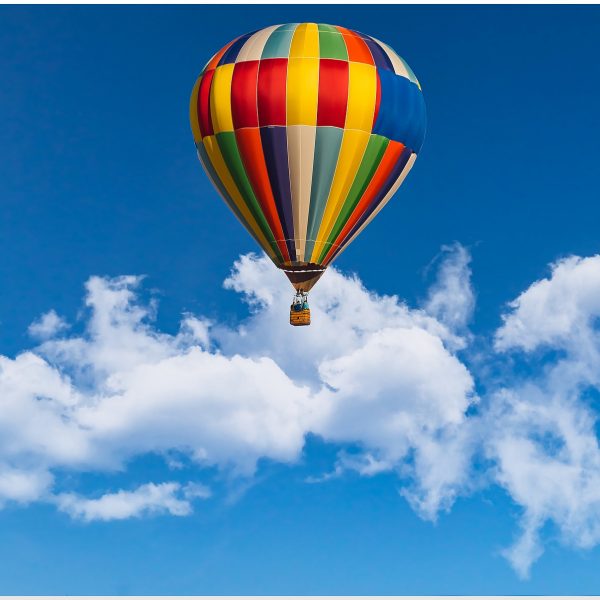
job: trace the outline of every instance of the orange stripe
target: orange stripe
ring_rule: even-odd
[[[260,132],[258,127],[238,129],[235,133],[238,147],[243,164],[255,194],[285,260],[289,261],[290,257],[288,252],[282,227],[272,191],[262,147]]]
[[[326,266],[334,256],[331,256],[335,253],[361,217],[371,204],[377,194],[381,189],[397,163],[405,146],[401,143],[392,140],[389,143],[377,169],[364,193],[344,227],[332,245],[328,253],[321,264]]]
[[[205,72],[211,69],[215,69],[218,63],[224,54],[229,48],[238,38],[236,38],[223,47],[219,52],[217,52],[206,66],[203,72]]]
[[[352,31],[340,26],[335,26],[342,35],[348,51],[348,60],[352,62],[359,62],[374,65],[374,60],[369,48],[362,38]]]

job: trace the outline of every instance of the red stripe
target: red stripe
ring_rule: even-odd
[[[319,80],[317,126],[332,126],[344,128],[348,97],[349,64],[345,61],[330,59],[321,59],[319,67]]]
[[[235,133],[238,147],[246,173],[265,217],[275,237],[278,246],[285,260],[290,260],[285,238],[272,191],[262,146],[260,132],[258,128],[237,129]]]
[[[259,122],[260,126],[286,126],[286,94],[287,72],[287,59],[283,58],[261,59],[258,77],[257,102],[258,108]]]
[[[327,265],[353,228],[374,200],[396,165],[405,147],[403,144],[395,141],[390,141],[378,167],[363,195],[344,227],[334,242],[321,264]]]
[[[210,91],[212,80],[214,73],[214,68],[205,72],[201,80],[198,93],[197,109],[200,129],[202,138],[214,134],[210,110]]]
[[[259,60],[254,60],[237,63],[235,64],[232,77],[231,94],[231,106],[234,129],[245,127],[258,127],[258,117],[256,100],[257,94],[257,83]]]

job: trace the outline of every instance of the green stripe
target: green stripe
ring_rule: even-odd
[[[344,130],[334,127],[327,127],[323,126],[316,129],[316,135],[314,161],[309,212],[305,257],[311,256],[329,194],[336,167]]]
[[[288,25],[283,25],[276,29],[269,37],[262,52],[261,59],[276,58],[288,58],[293,35],[297,27],[297,24],[286,24]]]
[[[376,171],[380,163],[389,143],[389,139],[380,135],[372,134],[370,138],[361,163],[354,180],[330,234],[324,246],[318,261],[319,263],[323,260],[353,212],[368,186]]]
[[[284,260],[278,247],[273,234],[258,202],[244,168],[238,148],[234,132],[220,132],[215,135],[225,162],[244,201],[253,216],[256,220],[261,230],[269,242],[277,257],[283,262]]]
[[[348,61],[348,55],[346,45],[342,35],[337,29],[332,26],[323,24],[318,24],[319,34],[319,50],[320,58],[338,59]]]

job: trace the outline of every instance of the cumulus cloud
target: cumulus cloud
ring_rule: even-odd
[[[365,289],[359,279],[329,270],[312,302],[314,327],[297,331],[285,325],[290,297],[290,287],[265,257],[241,256],[224,285],[242,294],[250,308],[250,316],[235,328],[208,321],[201,316],[184,315],[178,334],[165,334],[155,326],[157,304],[141,300],[142,278],[133,276],[111,278],[91,277],[86,284],[84,328],[81,334],[62,335],[64,327],[46,327],[41,345],[14,358],[0,357],[0,459],[5,475],[35,477],[17,496],[24,501],[52,499],[53,471],[58,468],[79,471],[110,471],[124,468],[131,459],[151,452],[167,457],[175,452],[187,457],[199,467],[215,467],[234,476],[251,477],[260,459],[291,463],[300,459],[306,434],[311,432],[335,443],[357,444],[382,467],[402,474],[409,495],[431,519],[443,504],[450,504],[463,475],[460,461],[434,476],[428,466],[443,439],[455,439],[473,397],[473,379],[453,351],[462,344],[459,332],[424,308],[411,309],[395,296],[379,296]],[[124,491],[89,500],[70,490],[60,492],[60,508],[84,520],[107,506],[133,504],[158,490],[150,486],[137,493]],[[467,262],[449,253],[447,259],[455,262],[454,275],[468,281]],[[452,276],[445,275],[435,284],[438,298],[453,285]],[[172,499],[176,490],[159,488]]]
[[[96,499],[84,498],[76,494],[70,493],[60,494],[54,499],[60,511],[68,513],[71,517],[88,522],[97,520],[104,521],[117,520],[168,513],[175,516],[186,516],[192,513],[192,500],[196,498],[210,498],[210,490],[199,484],[190,484],[184,487],[174,481],[160,484],[148,483],[140,486],[132,491],[119,490],[113,493],[107,493]]]
[[[81,521],[110,520],[157,514],[186,515],[193,510],[194,499],[206,497],[208,489],[197,484],[149,483],[132,490],[107,491],[92,498],[56,479],[56,473],[124,471],[133,459],[150,453],[164,457],[165,465],[183,476],[182,461],[199,469],[210,467],[247,483],[263,459],[292,464],[301,458],[307,433],[316,434],[339,449],[331,471],[310,476],[306,481],[321,484],[352,471],[369,478],[388,471],[397,474],[403,496],[422,518],[434,520],[460,496],[485,485],[501,485],[521,508],[520,533],[504,555],[524,578],[547,544],[542,534],[545,523],[553,522],[563,544],[585,549],[600,543],[600,454],[596,433],[597,412],[593,402],[600,386],[600,257],[568,257],[552,265],[548,277],[534,283],[509,304],[488,351],[473,366],[467,361],[474,336],[469,330],[475,303],[468,250],[456,244],[442,250],[436,278],[419,307],[411,307],[396,296],[382,296],[366,289],[357,277],[329,269],[311,299],[313,326],[297,329],[285,325],[291,294],[289,285],[267,258],[248,254],[236,261],[224,287],[242,296],[250,314],[234,326],[205,319],[202,315],[183,315],[178,333],[168,334],[156,327],[157,303],[144,299],[143,278],[131,276],[113,278],[91,277],[86,284],[82,333],[68,333],[63,320],[50,310],[30,327],[40,344],[13,357],[0,356],[0,503],[45,501]],[[480,398],[475,391],[478,378],[488,391]]]

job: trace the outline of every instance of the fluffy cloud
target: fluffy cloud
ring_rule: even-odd
[[[161,332],[156,326],[157,304],[142,301],[141,277],[90,278],[86,284],[86,311],[81,334],[66,333],[65,322],[51,310],[29,328],[41,344],[12,358],[0,356],[0,503],[44,501],[83,521],[119,519],[157,514],[185,515],[193,511],[193,501],[210,493],[202,486],[171,481],[152,483],[91,498],[56,481],[55,472],[109,472],[125,469],[132,459],[151,453],[163,456],[169,468],[179,469],[178,455],[200,468],[213,467],[233,477],[251,478],[262,458],[291,464],[301,457],[306,435],[311,432],[340,448],[332,471],[307,479],[316,484],[352,471],[368,477],[385,471],[397,473],[404,496],[421,517],[433,520],[458,497],[484,484],[502,486],[522,509],[519,535],[505,555],[522,577],[543,551],[542,527],[552,521],[565,544],[584,549],[600,543],[600,451],[595,430],[597,415],[592,400],[600,387],[600,257],[570,257],[553,264],[548,277],[533,284],[508,306],[489,352],[477,354],[477,374],[467,361],[474,336],[469,330],[475,298],[470,282],[470,255],[458,244],[442,250],[437,277],[419,307],[409,307],[396,296],[380,296],[366,289],[357,278],[329,269],[311,300],[313,327],[296,329],[285,325],[291,295],[289,285],[265,257],[241,256],[224,285],[243,296],[250,315],[234,327],[186,314],[176,335]],[[476,374],[489,391],[480,399],[474,391]],[[501,373],[488,382],[488,372]]]
[[[41,319],[44,341],[36,348],[11,358],[0,357],[0,460],[5,478],[22,477],[21,492],[3,497],[24,501],[61,499],[58,507],[79,518],[90,519],[112,506],[141,506],[160,491],[177,506],[174,488],[147,487],[88,500],[69,490],[53,497],[52,482],[55,468],[92,471],[123,469],[130,459],[147,454],[182,453],[201,467],[211,466],[245,478],[252,475],[260,458],[292,463],[300,458],[306,434],[312,432],[334,442],[358,444],[367,456],[376,456],[380,467],[401,472],[407,483],[406,492],[431,519],[443,503],[449,504],[463,475],[464,461],[433,475],[429,467],[446,439],[454,439],[473,397],[473,379],[452,350],[463,345],[449,320],[438,318],[439,309],[410,309],[396,297],[379,296],[366,290],[358,280],[330,269],[312,303],[314,327],[298,330],[286,326],[290,287],[265,257],[242,256],[224,285],[242,294],[250,306],[250,317],[233,329],[188,314],[176,336],[164,333],[155,328],[156,304],[140,302],[141,277],[126,276],[110,279],[91,277],[86,284],[84,331],[78,335],[59,335],[65,329],[47,316]],[[447,286],[449,295],[468,280],[467,261],[459,248],[448,254],[435,289],[437,308]],[[132,514],[152,513],[148,508],[132,509]]]

